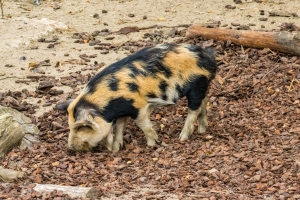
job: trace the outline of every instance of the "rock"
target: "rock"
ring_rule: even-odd
[[[230,9],[235,9],[236,7],[237,6],[225,5],[225,8]]]
[[[234,26],[240,26],[240,24],[238,23],[232,22],[231,25]]]
[[[35,125],[31,124],[31,120],[23,114],[11,108],[7,107],[0,106],[0,157],[4,157],[12,148],[20,144],[21,143],[22,148],[31,147],[33,142],[34,143],[38,142],[37,138],[33,139],[35,134],[36,136],[39,132],[38,128]]]
[[[32,144],[37,143],[39,143],[39,140],[34,136],[30,134],[25,134],[25,135],[22,140],[20,145],[20,149],[31,148],[32,148]]]
[[[33,3],[35,5],[40,5],[40,3],[41,5],[40,0],[34,0]]]
[[[20,124],[25,133],[26,134],[30,134],[35,135],[39,134],[39,130],[36,125],[32,124],[31,120],[23,114],[18,111],[11,108],[2,106],[0,104],[0,116],[1,116],[5,114],[9,114],[13,116],[14,120]]]
[[[14,120],[12,115],[8,113],[5,113],[0,116],[0,157],[4,157],[12,148],[20,143],[25,134],[19,123]]]
[[[233,1],[237,4],[242,4],[242,0],[235,0]]]
[[[142,177],[141,176],[140,181],[143,182],[147,181],[147,177]]]
[[[208,172],[212,174],[213,173],[219,172],[218,171],[218,170],[214,168],[208,171]]]
[[[261,175],[255,175],[253,178],[254,181],[260,181],[261,177]]]
[[[49,48],[54,48],[54,44],[50,44],[46,47]]]
[[[23,172],[15,171],[17,170],[6,169],[0,166],[0,180],[4,182],[11,182],[19,178],[22,178],[23,177],[25,173]]]
[[[264,10],[260,10],[260,15],[264,15],[265,14]]]
[[[4,47],[4,50],[19,48],[24,46],[26,47],[30,45],[31,41],[37,40],[57,30],[64,31],[68,30],[69,29],[68,25],[67,25],[62,22],[51,20],[49,20],[45,18],[39,19],[41,20],[36,19],[32,19],[23,17],[16,17],[10,22],[16,24],[15,27],[20,27],[18,26],[25,23],[27,27],[24,27],[20,33],[16,31],[14,35],[8,35],[11,33],[4,33],[4,35],[0,35],[4,38],[8,38],[6,40],[0,41],[0,46]]]
[[[176,28],[172,28],[174,29],[171,29],[168,35],[173,38],[175,37],[176,33],[178,30]]]
[[[95,13],[93,16],[93,18],[99,19],[100,18],[98,13]]]
[[[267,21],[269,19],[267,18],[260,18],[257,20],[263,21]]]

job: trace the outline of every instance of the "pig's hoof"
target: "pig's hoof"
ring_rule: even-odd
[[[154,146],[156,144],[156,140],[152,138],[148,138],[147,141],[147,145],[150,146]]]
[[[205,133],[206,131],[206,126],[200,125],[198,127],[198,132],[201,133]]]
[[[119,151],[120,149],[123,145],[123,140],[122,142],[118,141],[115,141],[113,144],[113,151]]]
[[[181,132],[180,137],[179,135],[180,141],[184,141],[188,139],[188,134],[187,134],[183,132]]]
[[[180,137],[180,140],[181,142],[187,140],[189,138]]]

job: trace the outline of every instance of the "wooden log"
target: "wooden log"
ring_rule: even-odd
[[[234,44],[254,48],[269,48],[276,51],[293,54],[294,55],[300,56],[300,32],[288,32],[284,31],[278,32],[264,32],[260,31],[238,30],[229,29],[213,28],[206,28],[199,26],[190,26],[186,33],[186,37],[190,38],[194,38],[200,36],[206,39],[222,40],[224,41],[231,40]]]
[[[70,186],[65,186],[49,184],[36,184],[36,186],[32,189],[39,193],[49,193],[55,191],[53,190],[62,191],[64,195],[65,194],[69,195],[72,198],[80,198],[87,199],[85,198],[94,199],[98,199],[99,195],[99,194],[96,188],[92,187],[88,187]]]

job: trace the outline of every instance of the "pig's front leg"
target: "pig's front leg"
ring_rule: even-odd
[[[138,126],[144,133],[146,137],[147,141],[147,145],[150,146],[154,146],[157,140],[158,140],[158,136],[156,132],[152,127],[152,124],[150,118],[151,111],[154,109],[146,107],[139,110],[139,114],[137,118],[134,120],[135,122]]]
[[[116,121],[115,130],[114,129],[115,134],[113,142],[112,149],[114,151],[118,151],[123,145],[123,133],[124,127],[126,124],[127,118],[121,118]]]

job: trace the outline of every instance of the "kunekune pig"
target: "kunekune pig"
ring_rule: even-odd
[[[206,108],[207,100],[206,95],[210,81],[214,78],[217,68],[212,49],[205,50],[198,46],[187,44],[178,45],[176,44],[163,44],[148,48],[143,49],[115,63],[101,69],[99,73],[92,78],[76,99],[57,104],[56,108],[61,110],[68,109],[70,131],[68,139],[68,148],[75,151],[90,151],[99,144],[103,144],[110,150],[118,151],[123,144],[123,131],[127,118],[131,117],[137,125],[144,133],[146,137],[148,146],[154,146],[158,138],[157,133],[152,127],[150,119],[150,115],[155,107],[160,106],[174,104],[181,98],[186,96],[188,103],[188,114],[183,128],[180,134],[180,140],[185,140],[194,132],[194,124],[197,120],[199,133],[205,132],[208,125],[207,120]]]

